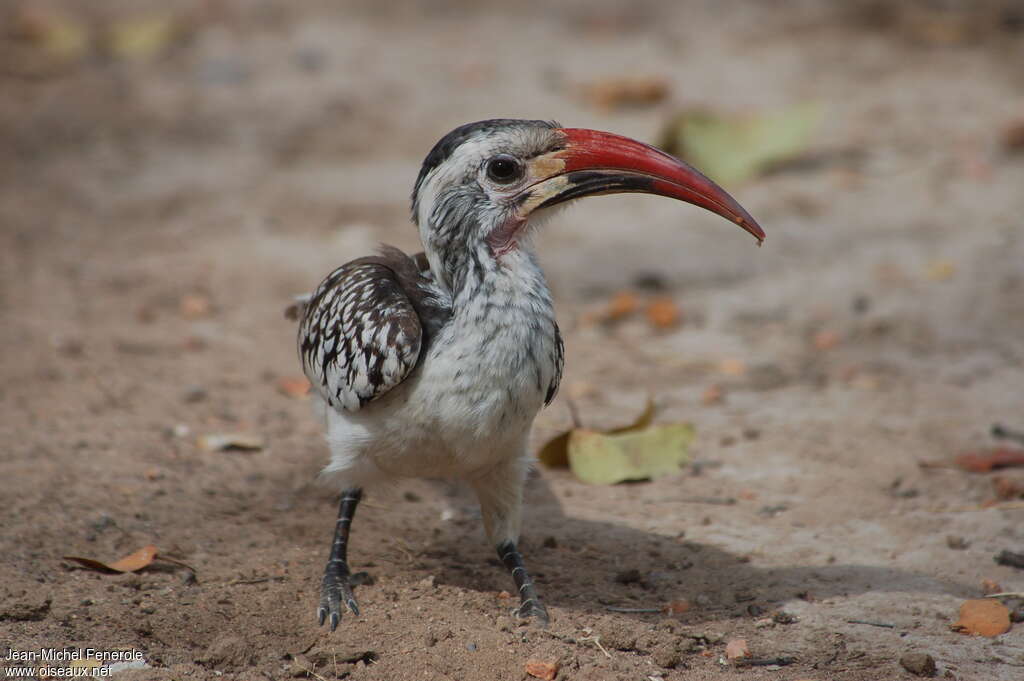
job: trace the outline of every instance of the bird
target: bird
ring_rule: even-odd
[[[335,631],[345,609],[360,615],[347,553],[350,528],[364,489],[411,477],[460,479],[468,483],[478,498],[485,534],[513,579],[520,601],[513,614],[546,626],[550,618],[518,549],[524,483],[533,462],[527,442],[535,416],[555,398],[563,372],[564,351],[551,294],[539,264],[533,236],[545,219],[569,202],[594,195],[634,192],[665,196],[702,207],[737,224],[762,243],[766,233],[727,192],[690,165],[654,147],[620,135],[539,120],[491,119],[460,125],[439,140],[427,154],[411,194],[411,220],[418,229],[424,252],[411,255],[389,246],[334,269],[312,293],[298,298],[290,316],[298,320],[298,354],[324,428],[331,459],[320,475],[341,494],[333,539],[321,583],[317,622]]]

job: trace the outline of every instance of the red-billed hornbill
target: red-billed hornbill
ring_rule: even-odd
[[[527,439],[536,413],[554,398],[562,375],[563,349],[550,294],[531,242],[531,227],[550,208],[584,196],[641,191],[696,204],[736,223],[761,241],[766,235],[749,214],[722,189],[692,167],[648,145],[611,133],[561,127],[553,122],[502,119],[463,124],[440,140],[425,158],[412,195],[412,217],[420,233],[425,252],[411,257],[394,248],[347,263],[331,273],[302,305],[298,342],[302,366],[322,404],[331,459],[324,471],[343,491],[333,542],[322,582],[318,619],[336,629],[344,605],[358,615],[346,554],[349,528],[364,487],[398,477],[453,477],[468,480],[479,500],[485,532],[515,581],[521,602],[515,613],[545,623],[549,620],[517,548],[523,484],[531,462]]]

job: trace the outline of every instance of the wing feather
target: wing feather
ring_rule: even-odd
[[[394,270],[376,258],[363,258],[339,267],[324,280],[312,295],[304,311],[298,334],[299,352],[304,371],[312,386],[330,406],[354,411],[389,391],[404,380],[417,364],[423,341],[423,331],[419,317]]]

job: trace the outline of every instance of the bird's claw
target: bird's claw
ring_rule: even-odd
[[[360,612],[353,591],[347,568],[345,569],[331,561],[326,567],[322,582],[320,603],[317,611],[318,623],[321,627],[329,619],[330,630],[334,631],[337,627],[342,615],[342,602],[354,614],[358,616]]]
[[[513,609],[513,615],[518,619],[534,618],[537,625],[545,627],[549,624],[550,618],[545,606],[539,601],[535,599],[528,599],[520,604],[518,607]]]

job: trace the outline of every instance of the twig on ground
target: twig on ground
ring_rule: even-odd
[[[796,658],[792,656],[780,656],[768,658],[747,658],[738,660],[734,663],[736,667],[760,666],[786,666],[796,662]]]
[[[608,659],[612,659],[611,654],[601,645],[600,641],[600,637],[596,636],[587,637],[578,639],[579,642],[592,642]]]
[[[585,643],[593,643],[607,658],[611,659],[613,657],[610,654],[601,644],[598,636],[590,636],[577,639],[573,637],[556,633],[542,628],[540,631],[561,641],[573,645],[577,645]]]
[[[1011,598],[1024,599],[1024,592],[1004,592],[1002,593],[988,594],[983,597],[987,598]]]
[[[893,629],[897,625],[888,623],[871,621],[865,620],[854,619],[846,620],[847,623],[854,624],[858,624],[878,627],[883,628],[888,628]]]

